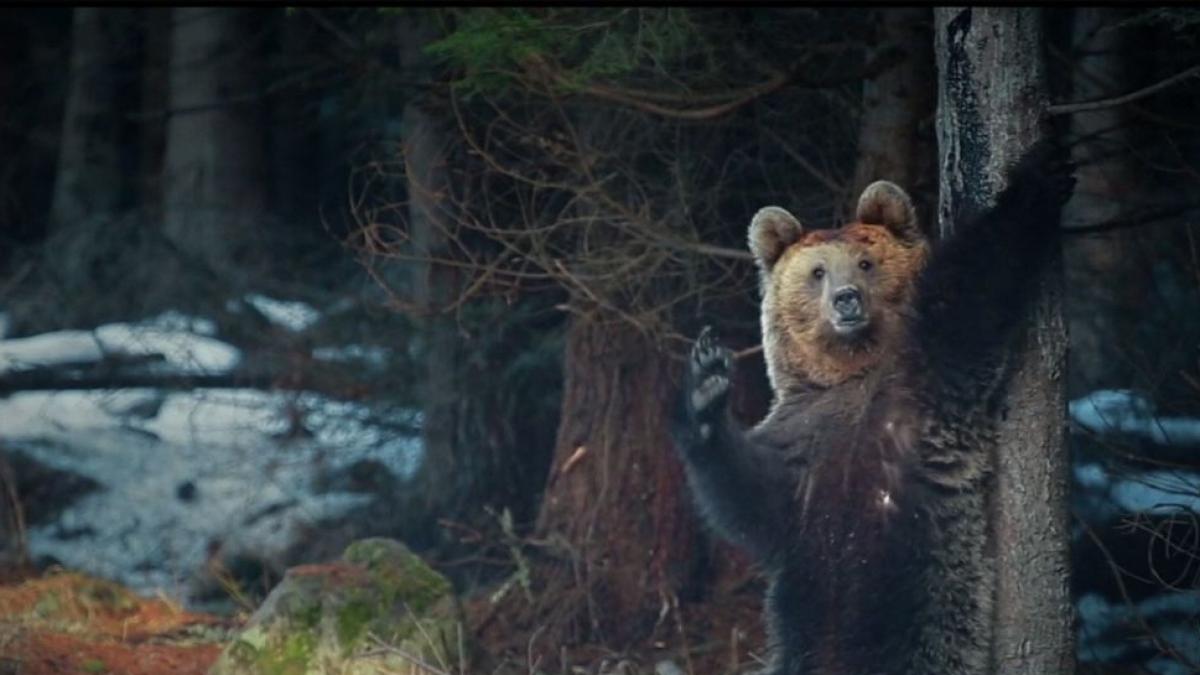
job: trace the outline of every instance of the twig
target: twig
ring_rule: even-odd
[[[1200,65],[1196,65],[1161,81],[1130,93],[1120,96],[1084,102],[1055,104],[1047,107],[1046,112],[1050,115],[1072,114],[1097,110],[1123,105],[1146,97],[1186,79],[1200,74]]]
[[[824,186],[834,192],[839,193],[845,191],[845,186],[836,182],[805,158],[776,133],[767,127],[762,130],[769,137],[790,157],[806,171]]]
[[[1140,226],[1145,224],[1159,222],[1175,216],[1181,215],[1192,209],[1200,207],[1200,204],[1177,204],[1170,206],[1148,210],[1138,213],[1122,216],[1097,223],[1083,226],[1063,227],[1062,231],[1064,235],[1079,235],[1094,234]]]

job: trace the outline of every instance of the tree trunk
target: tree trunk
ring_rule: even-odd
[[[120,126],[120,101],[118,95],[119,48],[128,36],[124,31],[131,22],[127,11],[93,7],[81,7],[73,10],[72,42],[67,100],[63,119],[57,171],[51,203],[50,227],[52,231],[91,219],[108,219],[114,216],[124,195],[124,172],[121,167]]]
[[[164,7],[147,7],[140,10],[141,29],[144,37],[141,68],[140,112],[143,121],[138,125],[140,147],[138,201],[145,223],[162,223],[164,190],[163,177],[167,117],[161,114],[168,106],[168,67],[171,48],[171,9]]]
[[[691,575],[695,561],[695,522],[691,513],[682,469],[672,451],[667,422],[677,393],[670,372],[668,357],[627,323],[577,317],[571,322],[566,341],[563,406],[556,445],[539,523],[541,535],[564,542],[564,552],[571,557],[574,588],[557,597],[556,620],[566,620],[574,629],[562,638],[597,640],[615,648],[648,634],[663,600],[681,591]]]
[[[1005,675],[1074,672],[1072,613],[1068,582],[1067,455],[1064,449],[1065,334],[1061,313],[1061,270],[1057,265],[1047,273],[1017,360],[1005,404],[1007,413],[999,426],[993,490],[989,498],[989,547],[995,563],[994,630],[992,641],[992,672]],[[1039,122],[1047,100],[1041,51],[1042,35],[1040,10],[1004,8],[978,9],[948,8],[935,10],[935,35],[939,74],[939,113],[937,121],[942,180],[938,218],[944,236],[955,220],[963,220],[985,209],[1000,189],[1004,170],[1043,134]]]
[[[1068,395],[1076,397],[1098,388],[1130,387],[1137,371],[1132,353],[1139,316],[1152,283],[1148,274],[1153,267],[1144,249],[1146,232],[1124,228],[1065,239],[1064,258],[1066,274],[1066,307],[1070,330],[1071,356]],[[1128,195],[1139,194],[1137,173],[1130,165],[1130,143],[1124,108],[1114,107],[1074,114],[1071,118],[1071,133],[1077,140],[1074,149],[1077,183],[1074,195],[1064,209],[1064,224],[1070,227],[1107,222],[1126,215],[1131,205]],[[1127,63],[1128,31],[1113,27],[1130,13],[1119,8],[1073,8],[1072,44],[1076,62],[1072,74],[1072,100],[1083,101],[1112,97],[1135,88]]]
[[[164,205],[164,233],[175,245],[215,271],[234,278],[242,277],[239,266],[253,261],[252,238],[262,230],[265,201],[265,180],[259,93],[250,9],[228,8],[177,8],[172,11],[170,68],[168,84],[169,117],[166,130]]]
[[[425,96],[413,95],[403,108],[403,153],[408,204],[407,215],[413,251],[420,259],[412,264],[412,298],[416,310],[421,342],[424,458],[417,480],[424,520],[432,521],[434,515],[457,521],[486,470],[468,457],[470,447],[462,432],[467,383],[463,381],[462,337],[456,327],[456,314],[447,311],[459,291],[458,269],[436,262],[451,255],[446,228],[452,226],[448,157],[450,142],[443,124],[445,113],[439,115]],[[436,35],[427,19],[409,15],[398,22],[402,69],[411,76],[431,80],[431,64],[421,51]],[[426,535],[439,533],[434,527]]]
[[[408,226],[415,261],[406,270],[421,346],[421,368],[423,462],[405,497],[414,500],[407,522],[399,524],[406,538],[450,556],[456,552],[455,531],[441,526],[446,520],[476,528],[495,521],[485,508],[508,509],[518,527],[528,528],[545,474],[554,425],[531,399],[541,392],[527,390],[525,384],[502,380],[516,349],[531,349],[527,339],[518,347],[512,342],[524,339],[518,317],[531,299],[524,298],[502,308],[484,301],[458,306],[464,283],[459,268],[443,262],[461,257],[460,247],[474,245],[472,241],[455,241],[460,205],[454,195],[450,166],[456,161],[454,129],[445,102],[416,88],[403,107],[402,125]],[[429,11],[406,11],[397,20],[401,67],[408,81],[436,82],[436,66],[422,50],[440,35]]]
[[[920,222],[928,223],[932,209],[926,196],[936,193],[936,152],[931,128],[935,101],[934,61],[930,36],[932,13],[929,8],[880,8],[871,10],[876,34],[872,50],[874,59],[890,53],[896,64],[863,81],[863,113],[859,135],[856,170],[847,211],[852,213],[862,189],[875,180],[886,179],[901,185],[917,200]]]

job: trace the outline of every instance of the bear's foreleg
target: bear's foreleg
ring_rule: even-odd
[[[697,340],[690,357],[684,392],[683,419],[676,424],[675,438],[685,463],[693,495],[704,517],[717,532],[764,563],[780,562],[790,512],[788,471],[779,455],[754,443],[731,417],[729,403],[732,354],[712,339],[710,328],[706,327]]]
[[[912,343],[919,350],[914,369],[949,389],[942,393],[974,402],[990,388],[997,363],[1037,295],[1038,283],[1054,251],[1060,232],[1060,211],[1075,185],[1066,150],[1043,140],[1033,147],[1008,173],[1007,187],[997,198],[994,206],[964,225],[960,223],[953,236],[936,249],[918,281]]]

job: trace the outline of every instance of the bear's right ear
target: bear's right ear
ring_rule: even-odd
[[[918,224],[913,203],[907,192],[891,181],[880,180],[872,183],[865,188],[859,199],[856,211],[856,220],[861,223],[886,226],[899,240],[909,243],[917,243],[923,240],[924,236]]]
[[[749,229],[749,247],[762,270],[769,271],[787,247],[799,240],[804,231],[799,221],[785,209],[775,206],[761,208],[754,216]]]

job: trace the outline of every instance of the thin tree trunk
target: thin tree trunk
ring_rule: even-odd
[[[253,262],[251,241],[262,231],[265,202],[265,175],[259,95],[250,10],[230,7],[177,8],[172,11],[170,73],[168,89],[169,117],[166,131],[164,205],[164,233],[174,244],[217,271],[238,277],[240,264]]]
[[[995,565],[992,671],[1001,675],[1071,673],[1074,665],[1072,614],[1068,582],[1067,455],[1064,448],[1065,414],[1065,337],[1061,309],[1061,268],[1056,265],[1045,276],[1031,326],[1027,329],[1005,404],[1007,413],[1000,423],[993,490],[989,498],[989,549]],[[1047,101],[1042,49],[1041,10],[1005,8],[936,8],[935,35],[939,74],[939,115],[937,120],[942,181],[938,216],[944,236],[953,223],[983,211],[1000,189],[1004,170],[1042,135],[1039,119]]]
[[[455,313],[448,311],[461,287],[457,268],[436,262],[452,255],[446,228],[451,226],[447,157],[450,147],[442,119],[421,100],[409,100],[403,111],[405,177],[407,182],[408,216],[413,252],[421,259],[412,265],[412,296],[417,310],[421,341],[424,459],[417,482],[420,487],[423,513],[458,520],[463,501],[469,501],[477,482],[484,479],[484,468],[469,460],[469,451],[483,448],[468,448],[462,432],[467,394],[461,374],[464,366],[463,336],[458,333]],[[411,27],[402,38],[411,52],[419,53],[420,46],[429,42],[426,27]]]
[[[57,171],[51,204],[50,229],[55,230],[90,219],[112,218],[121,202],[124,190],[120,143],[120,103],[118,95],[118,49],[127,36],[124,31],[131,22],[128,12],[111,8],[81,7],[73,10],[72,44],[66,107],[63,119]]]
[[[876,58],[889,53],[896,64],[863,81],[863,113],[859,135],[856,170],[847,211],[852,212],[863,189],[874,180],[885,179],[901,185],[917,199],[922,224],[932,212],[923,196],[936,193],[936,151],[932,133],[923,133],[932,120],[936,98],[935,67],[930,36],[932,9],[925,7],[912,8],[879,8],[871,10],[876,34],[872,49]]]
[[[166,117],[157,113],[166,109],[168,102],[168,70],[171,30],[171,8],[147,7],[140,10],[141,29],[144,37],[141,70],[140,113],[143,119],[138,126],[140,135],[139,188],[138,204],[147,223],[162,223],[163,207],[163,166],[166,137]]]

